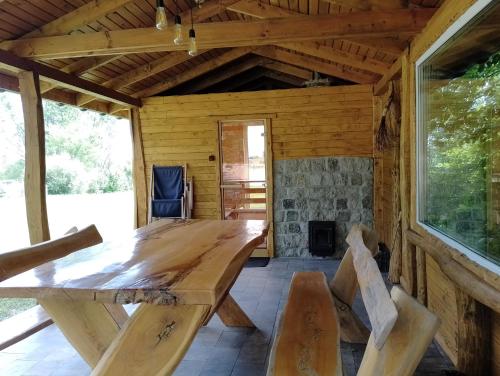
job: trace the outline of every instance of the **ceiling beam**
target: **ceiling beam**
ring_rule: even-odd
[[[191,69],[185,71],[177,75],[173,78],[162,81],[148,88],[134,94],[134,97],[139,98],[147,97],[155,95],[179,85],[190,80],[237,59],[253,51],[253,48],[249,47],[242,47],[240,48],[236,48],[224,53],[216,58],[213,58],[202,63]],[[109,108],[111,113],[122,110],[124,107],[117,105],[113,105]]]
[[[7,51],[0,50],[0,67],[17,74],[22,71],[30,71],[35,72],[50,82],[56,82],[61,86],[80,92],[88,93],[105,100],[124,105],[140,107],[142,105],[140,99],[134,98],[127,95],[80,78],[61,71],[43,64],[27,59],[19,57]]]
[[[93,0],[88,3],[46,24],[41,27],[30,32],[22,36],[22,38],[27,38],[41,36],[46,36],[63,35],[87,25],[104,16],[115,11],[120,8],[133,1],[131,0],[108,0],[104,1],[100,0]]]
[[[260,65],[264,61],[264,57],[254,56],[249,58],[241,63],[227,68],[225,67],[222,71],[214,73],[209,76],[204,78],[198,79],[186,88],[186,93],[194,93],[209,87],[244,72],[253,68]]]
[[[100,84],[113,89],[120,89],[138,82],[163,71],[171,68],[192,58],[184,51],[180,52],[174,51],[167,55],[135,68]],[[202,7],[197,7],[193,9],[192,17],[194,22],[201,22],[220,13],[237,0],[211,0],[204,3]],[[80,93],[77,97],[77,102],[81,105],[88,103],[95,99],[90,95]],[[191,15],[191,9],[180,14],[181,19],[189,19]],[[95,59],[111,58],[108,56],[103,57],[96,57]],[[198,55],[202,53],[206,51],[199,51]],[[78,60],[78,61],[90,59],[87,58]]]
[[[304,14],[299,12],[260,2],[259,0],[241,0],[228,6],[227,9],[234,12],[247,15],[258,19],[281,18],[297,16],[304,16]],[[372,37],[369,40],[353,39],[344,40],[350,43],[354,43],[361,46],[369,48],[376,48],[387,54],[398,57],[407,45],[401,46],[401,43],[391,42],[391,40],[387,38],[382,38],[378,39]]]
[[[412,35],[420,31],[434,13],[434,9],[414,9],[410,10],[375,11],[355,12],[338,15],[293,17],[293,19],[272,19],[268,20],[203,23],[196,25],[199,49],[234,47],[263,45],[310,40],[358,37],[382,37],[405,34]],[[186,50],[187,44],[176,45],[173,43],[174,27],[161,31],[152,28],[144,28],[91,33],[17,40],[5,42],[8,49],[20,56],[36,58],[59,58],[147,52],[160,51]],[[187,35],[187,26],[183,32]]]
[[[323,0],[335,5],[345,6],[343,7],[364,10],[371,10],[390,9],[407,8],[409,4],[409,0]]]
[[[297,87],[301,87],[304,86],[304,81],[299,78],[282,73],[274,71],[268,71],[263,73],[263,76],[269,78],[289,84]]]
[[[303,79],[304,80],[311,80],[313,77],[313,72],[309,70],[301,68],[288,64],[282,62],[276,61],[270,59],[266,59],[261,65],[263,67],[273,71],[284,73],[288,75]]]
[[[280,61],[285,63],[290,64],[335,77],[361,84],[373,83],[377,81],[377,76],[349,70],[342,69],[337,66],[324,62],[312,57],[297,54],[277,48],[267,47],[256,49],[254,53],[271,59]]]
[[[182,52],[173,52],[164,57],[151,61],[151,62],[126,72],[124,74],[101,83],[102,86],[114,89],[122,88],[173,67],[181,63],[194,58],[184,51]],[[87,94],[79,94],[77,100],[78,105],[82,105],[90,102],[95,99],[95,96]],[[200,54],[204,52],[200,50]]]
[[[398,78],[401,76],[402,66],[402,62],[405,55],[409,53],[407,49],[396,61],[391,67],[388,71],[374,86],[374,95],[380,95],[385,92],[387,88],[390,81]]]
[[[42,98],[49,100],[74,106],[76,106],[76,93],[57,89],[55,89],[42,95]],[[10,91],[19,93],[19,82],[17,77],[11,76],[4,74],[0,73],[0,88]],[[102,113],[108,113],[108,107],[107,103],[102,102],[98,101],[93,102],[81,107],[91,110]]]
[[[285,48],[298,52],[337,63],[349,66],[355,68],[378,74],[383,76],[389,69],[391,65],[372,58],[350,53],[339,49],[328,47],[316,42],[302,42],[300,43],[283,43],[278,46]]]

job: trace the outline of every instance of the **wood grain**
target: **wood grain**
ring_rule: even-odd
[[[364,243],[362,235],[362,230],[360,225],[353,225],[347,237],[347,242],[351,247],[353,255],[353,262],[356,272],[362,296],[372,328],[373,343],[377,349],[381,349],[390,333],[398,317],[398,313],[394,304],[390,297],[377,265],[370,252]]]
[[[435,334],[439,326],[439,319],[422,305],[398,287],[394,287],[391,291],[391,298],[396,306],[398,311],[398,319],[394,326],[383,347],[378,349],[375,344],[374,332],[370,337],[369,341],[358,372],[358,376],[377,375],[388,375],[409,376],[413,374],[421,359],[425,353]]]
[[[24,180],[25,190],[26,212],[31,244],[42,242],[50,239],[50,234],[48,222],[45,188],[45,173],[46,169],[45,156],[45,130],[39,76],[36,72],[20,72],[18,75],[24,120],[25,140],[25,175]]]
[[[171,375],[187,350],[200,326],[210,310],[210,306],[206,305],[178,306],[166,306],[146,304],[142,304],[134,313],[125,327],[115,339],[91,374],[92,376],[103,375],[133,375],[150,376]]]
[[[96,227],[93,224],[79,231],[68,234],[60,238],[37,244],[28,248],[13,251],[0,254],[0,282],[13,276],[55,259],[61,258],[75,251],[101,243],[102,239]]]
[[[242,327],[255,328],[254,324],[236,302],[232,296],[228,294],[219,307],[217,311],[217,314],[221,320],[226,326],[233,327]]]
[[[89,301],[66,301],[46,299],[39,299],[40,304],[50,316],[71,344],[91,367],[95,367],[107,348],[112,342],[121,328],[103,304]]]
[[[216,304],[234,280],[254,248],[264,241],[268,227],[264,221],[169,220],[162,220],[137,230],[130,236],[125,236],[120,240],[108,242],[73,253],[63,258],[38,267],[0,283],[0,296],[11,297],[29,297],[47,300],[53,298],[70,301],[75,300],[122,304],[145,302],[153,304]]]
[[[302,272],[294,274],[286,307],[275,339],[267,375],[285,376],[304,375],[342,375],[342,366],[340,354],[340,345],[339,326],[333,300],[326,281],[325,275],[320,272]]]

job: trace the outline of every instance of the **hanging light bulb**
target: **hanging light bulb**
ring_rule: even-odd
[[[191,57],[196,55],[198,51],[197,49],[196,36],[194,28],[193,20],[192,7],[190,11],[191,21],[191,28],[189,31],[189,42],[188,53]]]
[[[189,46],[188,53],[190,56],[194,56],[197,55],[198,50],[197,49],[196,37],[194,29],[190,29],[189,32]]]
[[[183,41],[182,31],[181,18],[179,15],[176,15],[174,19],[175,19],[175,33],[174,44],[177,45],[181,44]]]
[[[156,5],[157,3],[156,16],[156,29],[161,30],[167,27],[167,18],[165,10],[164,1],[165,0],[157,0]]]
[[[175,33],[174,44],[177,45],[181,44],[183,41],[182,30],[181,17],[178,15],[177,14],[174,18],[175,22]]]

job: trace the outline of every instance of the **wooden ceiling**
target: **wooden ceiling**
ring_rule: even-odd
[[[200,51],[194,58],[186,53],[186,45],[176,46],[172,43],[173,27],[163,31],[154,30],[155,16],[155,0],[30,0],[0,0],[0,47],[22,57],[32,59],[62,71],[133,97],[139,98],[161,94],[186,94],[200,92],[223,91],[224,81],[233,89],[238,87],[237,77],[245,78],[247,87],[252,87],[251,71],[257,81],[283,82],[284,87],[299,86],[316,72],[340,83],[376,83],[386,74],[411,39],[423,26],[441,4],[441,0],[208,0],[199,8],[187,0],[165,1],[171,24],[178,6],[185,26],[186,40],[191,7]],[[123,105],[105,101],[87,92],[80,92],[45,81],[41,89],[46,98],[106,112],[114,113],[123,109]],[[15,77],[0,65],[0,86],[13,91],[16,87]]]

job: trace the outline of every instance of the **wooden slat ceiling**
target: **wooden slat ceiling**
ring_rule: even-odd
[[[0,0],[0,47],[2,42],[28,37],[50,36],[61,35],[53,31],[48,35],[44,31],[47,27],[68,14],[75,15],[82,6],[86,10],[81,18],[84,22],[74,27],[65,25],[64,34],[88,34],[96,32],[153,27],[155,22],[155,0],[106,0],[106,5],[111,11],[104,14],[92,13],[103,2],[94,0]],[[77,72],[84,79],[109,86],[110,81],[135,69],[148,70],[147,64],[158,66],[152,73],[130,83],[112,88],[133,96],[163,82],[182,77],[190,78],[179,82],[183,93],[189,93],[189,83],[197,82],[198,76],[206,77],[211,73],[203,67],[215,61],[214,69],[231,62],[227,55],[231,48],[219,48],[202,52],[197,57],[183,59],[175,65],[159,64],[164,60],[173,58],[184,52],[142,52],[116,56],[110,59],[105,56],[72,58],[47,59],[38,61],[71,74],[76,61],[86,65],[86,69]],[[335,81],[342,82],[367,81],[376,82],[391,65],[409,42],[408,36],[396,34],[381,38],[344,38],[308,41],[308,50],[289,50],[283,47],[271,46],[267,47],[287,52],[291,56],[304,57],[282,62],[313,72],[322,68]],[[230,0],[207,0],[201,9],[194,8],[195,28],[197,23],[241,21],[252,21],[260,19],[304,15],[339,15],[361,10],[349,5],[361,4],[359,0],[242,0],[238,2]],[[194,4],[187,0],[166,0],[165,4],[171,19],[179,9],[186,16]],[[442,0],[413,0],[398,2],[414,9],[440,7]],[[380,8],[381,0],[366,0],[361,2],[376,10]],[[76,100],[85,106],[89,99],[78,94]],[[311,47],[321,48],[322,54],[310,55]],[[263,77],[266,70],[253,69]],[[256,58],[250,53],[239,59]],[[385,4],[397,4],[398,0],[391,0]],[[50,85],[46,90],[61,90]],[[183,17],[183,23],[187,25],[189,17]],[[168,93],[176,93],[174,88],[169,88]],[[185,73],[193,69],[192,77]],[[115,106],[108,106],[114,110],[120,109]],[[216,90],[221,91],[221,83]],[[79,18],[69,17],[80,22]]]

